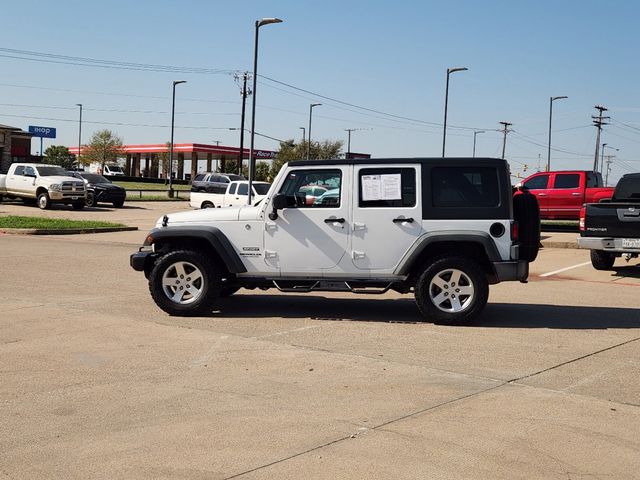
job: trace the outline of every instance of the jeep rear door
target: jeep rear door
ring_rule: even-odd
[[[422,232],[422,213],[420,183],[421,169],[419,164],[399,164],[391,166],[359,165],[354,166],[353,193],[354,199],[352,233],[352,246],[351,255],[353,263],[358,269],[367,270],[392,271]]]

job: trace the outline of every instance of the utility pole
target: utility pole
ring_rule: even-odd
[[[351,136],[351,132],[358,130],[354,128],[350,128],[352,129],[345,129],[345,130],[348,134],[348,144],[346,158],[349,158],[350,156],[350,150]]]
[[[612,159],[616,156],[612,155],[607,155],[606,158],[607,159],[606,161],[607,167],[605,177],[605,187],[608,186],[608,179],[609,173],[611,169],[610,165],[613,161]]]
[[[479,131],[474,131],[473,134],[473,153],[472,155],[474,159],[476,155],[476,137],[478,134],[485,133],[485,131],[481,131],[481,130]]]
[[[502,129],[503,135],[502,158],[502,159],[506,159],[505,158],[506,141],[507,133],[510,132],[509,127],[512,126],[512,123],[506,122],[499,122],[503,127],[503,131]]]
[[[593,168],[596,172],[598,167],[599,151],[601,134],[602,126],[609,124],[605,121],[611,118],[607,116],[603,118],[603,112],[609,110],[605,107],[597,104],[594,108],[599,111],[598,116],[592,116],[593,123],[597,130],[597,135],[595,149],[595,154]]]
[[[541,160],[541,154],[538,154],[538,159],[537,172],[540,172]]]
[[[248,72],[245,71],[242,76],[243,83],[241,89],[242,102],[241,117],[240,138],[239,155],[239,159],[237,167],[237,174],[240,175],[242,174],[242,168],[244,153],[244,132],[246,97],[252,93],[250,89],[247,89],[247,82],[250,76],[249,76]],[[238,76],[236,73],[235,77],[236,81],[240,81]]]

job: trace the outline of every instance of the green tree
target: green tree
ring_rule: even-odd
[[[296,144],[293,140],[289,140],[280,144],[280,148],[273,162],[271,169],[271,179],[275,177],[283,165],[288,162],[298,160],[303,160],[307,158],[307,150],[308,142],[304,141]],[[321,142],[315,141],[311,141],[310,160],[329,159],[339,158],[343,145],[343,141],[335,141],[325,140]]]
[[[76,161],[75,155],[71,154],[66,146],[58,145],[51,145],[45,150],[44,155],[46,163],[58,165],[65,169],[69,170],[73,168]]]
[[[261,162],[256,162],[255,171],[255,179],[258,181],[267,181],[271,180],[270,175],[271,171],[271,167],[269,163],[260,161]]]
[[[87,165],[98,162],[103,170],[106,163],[116,163],[118,159],[124,155],[123,144],[122,139],[109,130],[105,130],[96,131],[92,136],[89,144],[83,150],[80,159],[82,164]]]
[[[167,150],[162,152],[157,153],[157,157],[159,161],[162,166],[162,175],[165,180],[165,184],[169,183],[168,182],[169,174],[170,170],[169,159],[169,151],[171,147],[171,142],[167,141],[165,145]]]

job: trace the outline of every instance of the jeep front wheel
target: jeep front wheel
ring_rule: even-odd
[[[415,285],[415,294],[416,302],[421,313],[435,323],[448,324],[459,324],[474,320],[480,313],[487,303],[489,290],[487,278],[480,266],[472,260],[462,257],[444,256],[436,259],[422,272]]]
[[[213,309],[216,300],[220,297],[221,283],[221,277],[213,262],[205,256],[197,252],[188,250],[179,250],[170,252],[159,258],[154,265],[149,276],[149,290],[156,304],[168,314],[178,316],[191,316],[210,313]]]

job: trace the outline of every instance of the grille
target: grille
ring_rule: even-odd
[[[63,182],[61,187],[63,192],[67,193],[72,192],[82,193],[85,191],[84,184],[83,182],[72,182],[66,181],[68,182]]]

